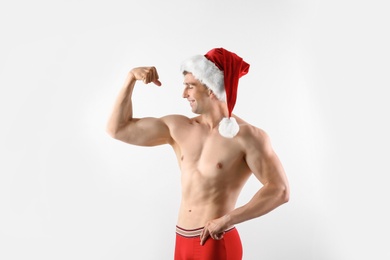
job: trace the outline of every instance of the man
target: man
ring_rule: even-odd
[[[153,83],[161,87],[157,70],[153,67],[140,67],[131,70],[119,95],[108,123],[107,131],[112,137],[130,144],[144,146],[153,146],[165,144],[171,145],[176,154],[181,173],[182,196],[176,231],[176,239],[175,260],[187,259],[230,260],[242,259],[242,248],[240,238],[235,227],[236,224],[264,215],[289,200],[289,185],[282,166],[271,146],[269,138],[264,131],[249,124],[240,118],[232,114],[236,99],[239,78],[248,72],[250,66],[237,55],[222,48],[210,50],[206,55],[197,55],[185,61],[182,66],[184,81],[183,98],[187,99],[193,112],[199,115],[193,118],[178,115],[170,115],[160,118],[134,118],[131,97],[136,81],[142,81],[146,84]],[[248,203],[241,207],[235,208],[236,201],[243,186],[252,172],[262,184],[261,188]]]

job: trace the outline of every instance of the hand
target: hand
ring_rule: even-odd
[[[228,222],[228,218],[227,216],[223,216],[223,217],[209,221],[208,221],[203,230],[200,236],[201,244],[202,245],[204,245],[207,239],[210,237],[215,240],[219,240],[223,238],[225,231],[229,226]]]
[[[160,86],[162,85],[160,81],[159,82],[159,77],[157,71],[155,67],[139,67],[131,70],[130,73],[136,80],[141,80],[146,84],[150,84],[148,83],[153,82],[155,85]]]

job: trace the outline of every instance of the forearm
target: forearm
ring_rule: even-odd
[[[225,216],[230,226],[241,223],[246,221],[252,219],[259,217],[266,214],[281,205],[287,202],[289,196],[287,187],[275,187],[268,185],[264,185],[253,197],[247,204],[234,210]]]
[[[133,117],[132,98],[131,100],[133,90],[136,82],[136,80],[132,72],[129,72],[125,82],[116,99],[112,113],[108,121],[107,127],[107,131],[111,136],[115,136],[119,129],[131,120]]]

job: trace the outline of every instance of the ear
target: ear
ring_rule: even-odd
[[[211,89],[208,89],[208,95],[209,95],[211,99],[217,99],[216,95],[214,93]]]

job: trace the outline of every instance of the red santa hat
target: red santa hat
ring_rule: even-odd
[[[239,126],[236,121],[231,115],[236,102],[239,78],[247,74],[250,66],[242,58],[235,54],[222,48],[216,48],[211,50],[206,55],[196,55],[186,60],[182,63],[181,70],[183,72],[185,71],[193,74],[194,77],[211,89],[217,98],[222,101],[226,101],[228,110],[228,117],[222,119],[219,125],[219,131],[222,136],[230,138],[234,137],[239,131]]]

